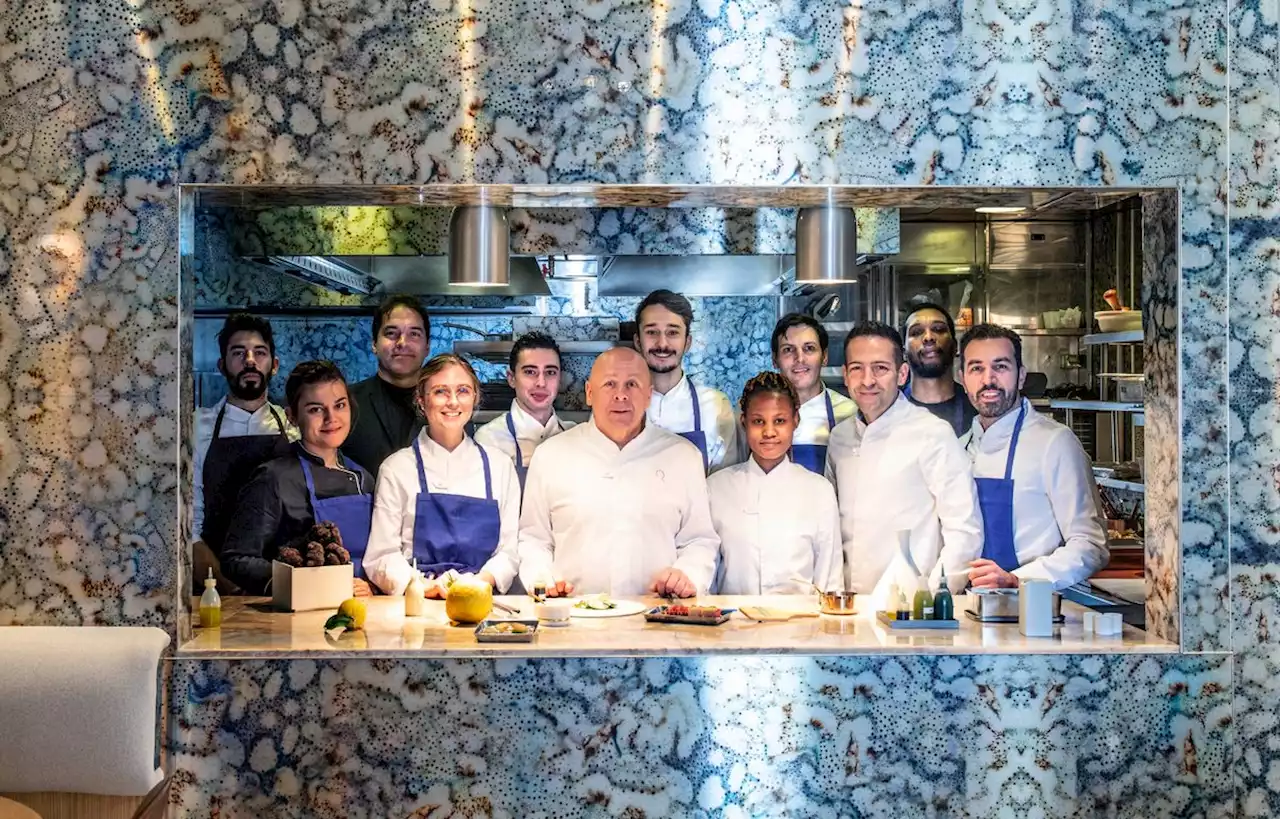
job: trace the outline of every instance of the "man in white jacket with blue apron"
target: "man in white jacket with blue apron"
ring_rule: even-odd
[[[1071,429],[1034,410],[1020,392],[1026,371],[1022,361],[1020,336],[1006,328],[988,324],[975,326],[966,334],[960,349],[965,390],[979,413],[966,443],[973,465],[985,534],[981,557],[971,563],[968,575],[974,588],[1015,587],[1025,578],[1049,580],[1058,590],[1083,581],[1105,566],[1109,559],[1104,520],[1089,458]]]

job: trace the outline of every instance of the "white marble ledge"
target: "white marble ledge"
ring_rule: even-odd
[[[331,637],[322,628],[331,611],[288,613],[272,611],[264,598],[226,598],[222,628],[196,631],[192,639],[181,646],[175,658],[240,659],[320,657],[374,658],[644,657],[723,655],[789,655],[830,656],[872,654],[1068,654],[1177,653],[1178,646],[1126,625],[1121,636],[1105,637],[1082,633],[1082,607],[1063,601],[1064,622],[1052,638],[1030,638],[1020,635],[1015,624],[978,624],[962,614],[958,631],[901,631],[888,629],[865,610],[849,616],[822,615],[783,622],[756,623],[737,612],[720,627],[649,623],[640,615],[595,619],[574,619],[568,627],[541,629],[534,642],[526,644],[477,643],[473,626],[452,625],[446,617],[443,602],[429,601],[426,616],[405,617],[402,598],[379,597],[371,599],[365,629]],[[698,603],[736,608],[745,603],[817,612],[816,600],[806,596],[702,597]],[[534,604],[528,597],[499,597],[531,618]]]

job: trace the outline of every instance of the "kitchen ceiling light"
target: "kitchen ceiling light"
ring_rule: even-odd
[[[1026,207],[1020,206],[984,206],[975,208],[977,213],[990,214],[994,215],[999,214],[1014,214],[1021,213],[1026,211]]]
[[[857,226],[854,209],[846,207],[815,207],[799,209],[796,221],[796,283],[825,284],[844,284],[856,281],[857,253]]]
[[[449,242],[449,284],[475,287],[501,287],[509,285],[509,229],[504,209],[491,206],[461,206],[454,209],[450,219]]]

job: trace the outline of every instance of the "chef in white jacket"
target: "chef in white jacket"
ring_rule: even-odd
[[[715,590],[722,594],[808,594],[814,584],[825,590],[843,589],[840,522],[834,490],[827,480],[789,457],[794,432],[799,421],[799,399],[791,383],[778,372],[763,372],[747,381],[740,401],[742,427],[751,453],[747,461],[722,469],[708,479],[712,518],[721,540],[721,557]]]
[[[720,542],[711,521],[701,454],[688,441],[646,421],[645,412],[650,392],[648,367],[637,352],[618,347],[597,357],[585,390],[592,419],[545,442],[535,452],[525,490],[518,542],[520,577],[526,588],[545,581],[551,596],[579,593],[607,593],[614,596],[635,596],[650,593],[687,597],[709,590]]]
[[[900,391],[908,376],[901,336],[893,327],[877,322],[856,324],[845,342],[845,383],[859,408],[857,414],[836,426],[829,441],[826,473],[835,482],[840,510],[847,591],[873,594],[873,604],[881,609],[888,601],[889,587],[896,584],[909,595],[916,587],[916,577],[899,552],[897,532],[909,531],[909,550],[917,570],[936,588],[936,578],[944,567],[950,588],[957,592],[965,586],[970,562],[979,556],[982,546],[982,524],[969,460],[950,425],[909,401]]]
[[[634,343],[648,366],[652,386],[646,416],[651,423],[684,437],[699,448],[706,472],[712,472],[740,460],[737,439],[737,419],[731,401],[723,392],[704,385],[695,385],[683,370],[683,358],[691,346],[692,306],[686,298],[669,290],[655,290],[641,301],[636,310],[637,335]]]
[[[973,462],[985,533],[982,556],[972,563],[968,574],[974,588],[1015,587],[1025,578],[1049,580],[1058,590],[1085,580],[1109,563],[1104,519],[1090,460],[1071,429],[1036,411],[1020,393],[1025,376],[1019,335],[1006,328],[988,324],[975,326],[965,336],[960,346],[965,392],[978,411],[966,443]]]
[[[554,401],[558,393],[562,371],[559,347],[549,335],[535,331],[523,335],[515,341],[509,356],[507,379],[515,394],[510,411],[495,418],[475,432],[476,443],[502,452],[512,459],[522,490],[526,480],[530,461],[537,446],[547,439],[573,426],[572,422],[561,420],[555,412]]]
[[[825,468],[827,445],[830,432],[839,423],[852,415],[857,408],[851,399],[824,386],[820,370],[828,363],[829,336],[822,324],[810,316],[799,313],[790,313],[779,319],[772,333],[771,346],[774,364],[793,386],[800,401],[799,424],[795,431],[792,453],[793,461],[818,474],[822,474]]]

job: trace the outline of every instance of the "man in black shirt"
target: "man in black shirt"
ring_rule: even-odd
[[[343,453],[365,469],[376,479],[381,464],[390,454],[409,445],[423,426],[414,404],[414,393],[420,371],[429,349],[430,324],[426,312],[414,297],[401,295],[390,297],[380,305],[373,321],[373,349],[379,363],[376,375],[350,386],[350,395],[354,399],[356,415],[351,433],[343,447]]]
[[[958,437],[968,431],[977,413],[964,391],[954,380],[953,367],[957,348],[954,321],[945,308],[933,303],[912,305],[904,323],[905,350],[910,370],[910,381],[902,392],[913,403],[924,408],[951,425]]]

